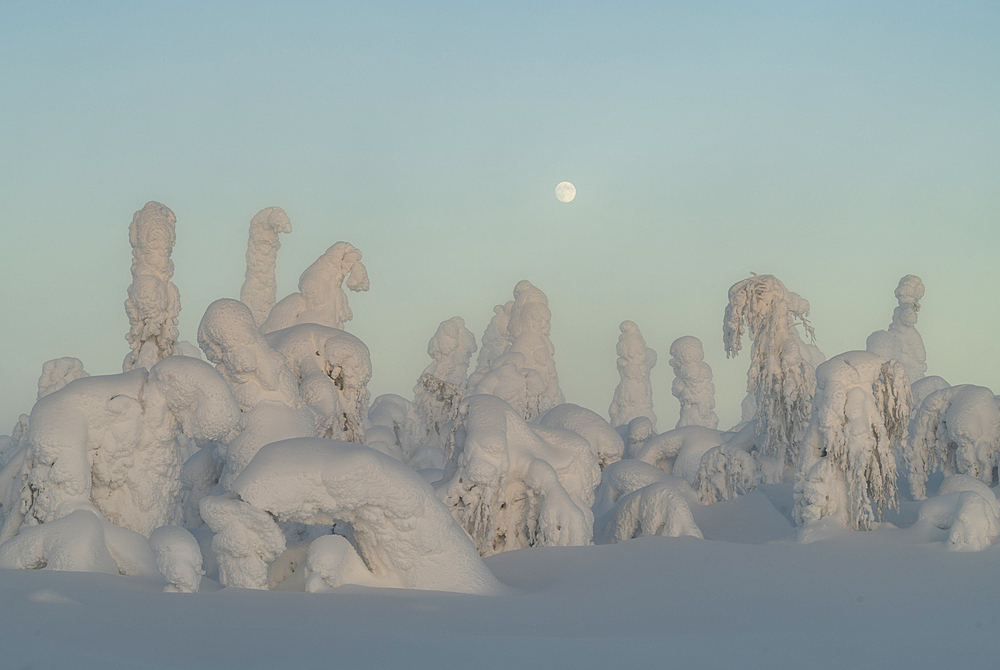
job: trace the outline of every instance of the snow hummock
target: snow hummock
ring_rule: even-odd
[[[655,428],[657,417],[653,410],[650,374],[657,361],[656,352],[647,346],[638,327],[634,322],[626,320],[619,325],[621,333],[617,345],[617,366],[620,376],[609,411],[612,426],[616,427],[626,425],[635,418],[641,416],[647,417]]]
[[[344,284],[351,290],[357,292],[370,290],[367,270],[361,261],[362,253],[349,243],[341,241],[332,246],[301,274],[298,285],[299,291],[288,295],[272,307],[266,321],[259,327],[264,334],[304,323],[313,323],[343,330],[345,323],[353,319],[353,314],[349,306],[347,296],[343,289]]]
[[[259,212],[251,219],[246,257],[247,264],[244,283],[240,292],[240,300],[249,307],[258,326],[263,324],[275,303],[277,287],[275,276],[276,260],[280,246],[279,233],[291,233],[292,229],[288,215],[279,207],[268,207]]]
[[[129,228],[129,235],[133,256],[131,272],[133,280],[129,287],[125,308],[130,324],[130,330],[125,336],[132,350],[123,361],[123,373],[138,367],[151,368],[158,360],[177,353],[177,318],[181,308],[178,289],[171,281],[174,269],[170,254],[176,241],[175,228],[176,217],[169,208],[157,202],[150,201],[135,214]]]

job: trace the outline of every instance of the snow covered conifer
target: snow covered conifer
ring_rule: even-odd
[[[927,369],[926,360],[926,353],[921,336],[915,327],[920,307],[920,300],[924,294],[924,287],[920,278],[914,275],[905,275],[900,281],[894,292],[899,304],[894,311],[891,323],[887,331],[876,331],[868,338],[867,350],[886,359],[895,358],[903,364],[907,371],[911,384],[924,377]]]
[[[135,214],[129,228],[129,236],[133,254],[131,271],[133,280],[129,288],[125,307],[130,323],[130,332],[125,336],[132,349],[123,362],[123,372],[137,367],[151,368],[160,359],[175,354],[178,336],[177,319],[180,309],[179,291],[171,281],[174,269],[170,256],[175,240],[175,216],[169,208],[159,203],[150,201]]]
[[[476,368],[469,377],[466,387],[471,390],[476,388],[481,380],[491,371],[497,359],[506,352],[512,341],[508,329],[509,318],[514,301],[512,300],[503,305],[495,305],[494,310],[494,315],[483,334]]]
[[[246,258],[247,264],[244,283],[241,289],[240,300],[249,307],[258,326],[264,322],[275,303],[277,286],[275,276],[276,258],[280,246],[279,233],[291,233],[290,219],[280,207],[268,207],[257,213],[251,220]]]
[[[540,376],[544,384],[544,390],[540,399],[538,413],[543,413],[556,406],[564,403],[565,399],[559,387],[559,382],[554,359],[554,347],[549,337],[551,326],[551,314],[545,294],[526,280],[522,280],[514,287],[514,303],[511,309],[508,331],[512,341],[506,353],[518,353],[523,354],[526,368],[535,370]]]
[[[301,274],[298,285],[299,291],[284,298],[272,308],[268,317],[260,328],[263,333],[268,333],[302,323],[313,323],[343,330],[345,323],[353,318],[343,286],[357,292],[370,290],[366,267],[361,263],[362,253],[351,244],[341,241],[332,246]]]
[[[434,446],[442,447],[441,429],[443,425],[457,417],[458,407],[467,392],[467,373],[472,354],[478,349],[473,333],[466,328],[462,317],[454,317],[441,323],[428,344],[427,353],[435,360],[426,367],[414,388],[415,399],[414,403],[420,416],[424,431],[423,440]]]
[[[617,365],[620,377],[609,411],[612,426],[616,427],[626,425],[633,419],[639,416],[647,416],[655,427],[657,418],[653,411],[650,373],[657,361],[656,352],[647,346],[638,327],[634,322],[627,320],[620,324],[621,333],[617,345]]]
[[[815,335],[806,318],[809,312],[809,302],[789,290],[774,275],[754,275],[731,286],[723,326],[723,339],[727,357],[736,357],[742,348],[741,340],[745,331],[753,341],[747,387],[756,404],[757,455],[766,481],[772,484],[781,481],[785,471],[793,468],[796,461],[798,448],[809,422],[811,402],[815,387],[815,363],[823,356],[815,347],[803,342],[796,331],[796,325],[800,323],[811,338]]]
[[[904,367],[897,360],[887,361],[869,352],[853,351],[841,354],[820,365],[816,372],[816,391],[813,399],[811,417],[802,445],[794,488],[794,515],[798,524],[805,524],[826,517],[835,517],[847,528],[853,530],[871,530],[884,509],[897,507],[896,469],[893,448],[905,441],[911,406],[910,386]]]
[[[674,371],[675,378],[672,384],[672,393],[680,402],[680,416],[675,428],[691,425],[697,425],[715,429],[718,425],[718,418],[714,411],[715,404],[714,395],[715,389],[712,379],[712,371],[709,365],[704,362],[704,351],[700,340],[692,336],[684,336],[674,341],[670,348],[671,359],[670,364]]]

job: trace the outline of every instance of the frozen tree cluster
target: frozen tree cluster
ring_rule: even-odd
[[[832,531],[875,530],[886,512],[907,506],[911,527],[954,551],[979,551],[1000,540],[1000,508],[995,493],[1000,452],[1000,406],[991,389],[926,376],[924,346],[914,326],[925,288],[910,274],[899,282],[892,326],[869,337],[868,350],[845,352],[826,361],[812,342],[808,303],[772,275],[753,275],[730,288],[723,326],[724,352],[735,357],[751,341],[743,421],[731,430],[719,430],[713,375],[700,339],[684,335],[671,343],[672,392],[681,407],[676,427],[657,434],[650,375],[657,358],[633,321],[622,321],[616,355],[620,378],[607,417],[566,400],[560,387],[550,335],[552,315],[546,295],[527,280],[516,283],[512,300],[497,306],[479,344],[460,316],[442,321],[426,347],[430,359],[409,397],[388,392],[371,401],[372,351],[343,326],[353,318],[345,290],[369,290],[360,250],[345,242],[335,243],[300,275],[298,291],[275,303],[278,236],[291,230],[288,216],[278,206],[261,210],[251,221],[241,301],[223,297],[209,304],[197,328],[198,347],[178,341],[179,294],[172,281],[176,218],[168,208],[150,201],[128,227],[134,257],[127,303],[130,351],[121,373],[90,375],[76,357],[55,358],[43,364],[34,405],[0,441],[0,567],[102,572],[158,579],[165,592],[194,593],[206,585],[326,593],[346,585],[434,590],[486,595],[509,593],[482,558],[511,550],[621,543],[643,536],[712,539],[726,515],[768,507],[804,541]],[[906,465],[909,486],[899,491],[897,463]],[[781,513],[769,501],[791,500]]]

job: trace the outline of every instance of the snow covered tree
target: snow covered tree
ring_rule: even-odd
[[[343,330],[345,323],[353,318],[343,285],[356,292],[369,290],[369,281],[366,268],[361,261],[362,253],[349,243],[340,241],[332,246],[301,274],[298,285],[299,291],[284,298],[272,308],[266,320],[260,327],[263,333],[268,333],[302,323],[313,323]]]
[[[590,544],[593,531],[593,519],[591,508],[601,473],[589,444],[582,436],[567,430],[528,424],[517,411],[499,398],[489,395],[472,395],[460,405],[459,417],[450,438],[453,443],[446,451],[452,454],[445,467],[444,477],[435,486],[439,497],[470,536],[483,556],[531,546],[574,546]]]
[[[621,334],[617,344],[617,366],[620,376],[620,381],[616,389],[609,410],[611,425],[615,427],[626,425],[633,419],[639,416],[647,416],[655,427],[657,418],[653,410],[650,374],[657,361],[656,352],[647,346],[635,322],[625,320],[620,325]]]
[[[927,369],[926,360],[926,353],[921,336],[915,327],[920,307],[920,300],[924,294],[924,287],[920,278],[914,275],[905,275],[900,281],[894,292],[899,304],[894,311],[891,323],[887,331],[875,331],[868,339],[866,350],[887,359],[894,358],[902,363],[906,369],[911,384],[924,377]]]
[[[422,441],[434,446],[442,446],[441,430],[445,423],[452,421],[457,417],[458,407],[467,392],[467,373],[472,354],[477,350],[474,334],[466,328],[462,317],[454,317],[441,323],[428,344],[427,353],[435,360],[424,369],[414,388],[414,403],[420,416],[423,429]]]
[[[177,353],[177,319],[180,309],[179,291],[171,281],[174,269],[170,256],[175,240],[175,216],[169,208],[157,202],[149,202],[136,213],[128,229],[133,255],[131,271],[133,281],[129,288],[125,308],[130,324],[130,332],[125,336],[132,349],[123,362],[123,372],[138,367],[150,368],[160,359]]]
[[[612,544],[646,535],[670,537],[690,536],[703,539],[703,535],[693,518],[690,506],[679,486],[674,483],[659,482],[650,484],[620,497],[611,511],[595,522],[595,542],[602,544]],[[689,489],[685,482],[680,482]]]
[[[63,357],[45,362],[38,383],[38,399],[63,388],[69,383],[77,379],[90,376],[84,369],[83,363],[79,359],[72,357]]]
[[[980,551],[987,548],[1000,537],[1000,504],[991,488],[976,478],[954,473],[943,480],[937,496],[923,502],[918,512],[917,522],[933,526],[950,532],[944,546],[951,551]]]
[[[714,429],[718,427],[718,418],[714,411],[715,403],[714,394],[715,390],[711,368],[704,360],[704,351],[700,340],[692,336],[683,336],[672,343],[670,349],[671,358],[669,362],[675,373],[675,378],[672,384],[672,393],[680,402],[680,416],[675,428],[691,425],[696,425]]]
[[[286,365],[298,381],[298,390],[304,402],[317,415],[317,436],[363,444],[365,440],[364,423],[368,413],[369,392],[367,386],[373,374],[369,350],[361,340],[345,331],[314,324],[300,324],[289,328],[267,334],[265,338],[269,346],[284,356]]]
[[[502,355],[494,361],[492,369],[483,377],[472,391],[473,394],[487,394],[499,397],[518,411],[525,421],[532,421],[543,413],[542,407],[545,393],[545,383],[539,372],[527,365],[523,354],[513,351]]]
[[[475,389],[479,383],[493,368],[495,361],[506,352],[512,341],[508,329],[509,318],[514,301],[512,300],[503,305],[495,305],[494,314],[482,337],[476,368],[469,377],[467,384],[468,389]]]
[[[926,497],[926,481],[929,474],[940,468],[945,475],[961,474],[970,476],[990,486],[997,483],[997,467],[1000,462],[1000,408],[992,391],[988,388],[971,385],[959,385],[942,389],[929,394],[914,415],[910,425],[910,435],[904,454],[909,470],[909,481],[913,497],[918,500]]]
[[[794,516],[798,524],[806,524],[827,517],[833,517],[850,530],[871,530],[886,507],[897,508],[896,466],[892,450],[905,441],[911,408],[910,385],[904,368],[898,361],[887,361],[869,352],[853,351],[841,354],[820,365],[816,372],[816,391],[812,404],[811,419],[804,438],[794,485]]]
[[[275,303],[277,287],[275,276],[276,259],[280,246],[279,233],[288,233],[292,231],[290,221],[284,210],[278,207],[268,207],[257,213],[251,220],[246,258],[247,264],[244,283],[240,293],[240,300],[249,307],[258,326],[263,324]]]
[[[537,419],[537,423],[541,426],[570,430],[584,437],[591,446],[591,450],[602,470],[622,458],[625,446],[623,438],[608,422],[595,412],[572,403],[564,403],[550,410]]]
[[[796,324],[801,324],[810,338],[814,340],[814,331],[806,319],[809,312],[809,303],[789,290],[774,275],[754,275],[731,286],[723,324],[723,339],[727,357],[735,357],[740,351],[742,337],[745,331],[753,341],[747,387],[756,407],[754,420],[757,439],[757,454],[766,482],[773,483],[781,481],[786,471],[794,469],[798,448],[809,422],[811,402],[815,387],[815,366],[822,356],[816,348],[802,341],[796,329]]]
[[[506,353],[519,353],[523,355],[526,367],[537,371],[544,384],[544,391],[539,402],[539,414],[565,402],[564,397],[559,387],[559,382],[554,359],[554,347],[549,338],[551,326],[551,314],[545,294],[526,280],[522,280],[514,288],[514,303],[511,310],[508,331],[512,341]]]

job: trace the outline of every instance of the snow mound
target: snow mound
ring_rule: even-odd
[[[602,471],[601,482],[596,493],[593,509],[595,517],[601,517],[613,508],[621,496],[631,493],[653,483],[666,482],[673,482],[679,485],[686,482],[680,478],[667,474],[658,467],[633,459],[625,459],[611,464]]]
[[[613,544],[643,535],[654,535],[670,537],[691,536],[703,539],[702,533],[695,522],[687,498],[679,484],[672,482],[657,482],[620,497],[614,508],[595,523],[595,541],[599,544]]]
[[[157,569],[168,580],[168,585],[164,588],[164,592],[194,593],[199,591],[202,574],[204,575],[202,554],[198,542],[190,532],[178,526],[164,526],[155,530],[150,536],[150,545],[154,555]]]
[[[1000,505],[993,491],[979,480],[965,475],[951,475],[943,481],[937,497],[926,500],[921,506],[918,513],[918,521],[930,524],[941,529],[950,531],[946,543],[946,549],[956,551],[980,551],[988,547],[1000,537]]]
[[[697,480],[703,455],[711,449],[723,443],[723,433],[701,426],[692,425],[668,431],[650,438],[634,457],[638,460],[659,467],[669,474],[674,474],[683,478],[693,486]]]
[[[750,453],[730,444],[722,444],[705,452],[700,461],[698,472],[693,485],[698,492],[702,503],[709,504],[726,501],[753,491],[762,482],[762,475],[758,463]]]
[[[565,403],[552,408],[538,419],[537,423],[542,426],[566,429],[574,432],[584,437],[590,445],[591,450],[602,470],[622,458],[624,451],[624,441],[617,431],[597,413],[575,404]]]

